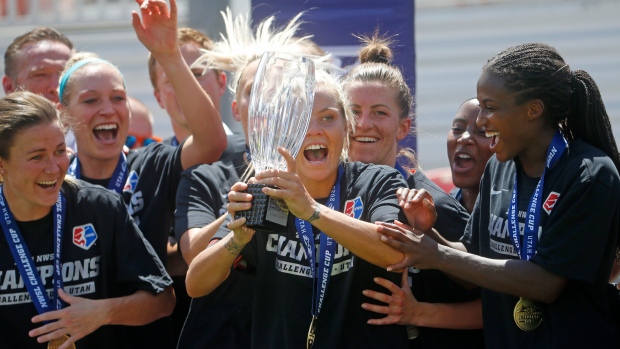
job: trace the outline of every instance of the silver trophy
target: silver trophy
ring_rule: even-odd
[[[293,157],[297,156],[308,129],[313,104],[315,80],[313,60],[305,57],[279,52],[265,52],[261,59],[253,82],[248,113],[248,136],[252,163],[256,172],[271,169],[287,170],[286,161],[276,150],[281,146],[288,150]],[[285,228],[289,210],[283,200],[270,197],[262,192],[263,185],[249,184],[247,192],[253,195],[251,210],[237,212],[236,218],[246,217],[246,225],[256,230],[271,231]]]

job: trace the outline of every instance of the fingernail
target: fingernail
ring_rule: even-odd
[[[363,290],[362,293],[367,296],[368,295],[368,291],[367,290]]]
[[[360,306],[364,309],[368,308],[366,307],[368,306],[364,303]]]
[[[387,269],[388,272],[391,272],[392,270],[391,266],[390,268],[389,266]]]

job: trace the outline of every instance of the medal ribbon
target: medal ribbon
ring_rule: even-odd
[[[314,237],[311,225],[309,230],[306,226],[307,221],[297,218],[295,220],[296,227],[309,259],[310,265],[311,275],[313,279],[313,284],[312,307],[311,311],[313,318],[317,318],[322,306],[332,269],[336,244],[333,239],[322,232],[320,234],[320,254],[319,258],[320,262],[318,276],[315,269],[316,264],[314,249],[315,251]],[[340,166],[336,182],[330,193],[328,200],[327,207],[334,210],[339,211],[340,199],[340,183],[344,169]]]
[[[62,302],[58,294],[58,290],[63,288],[63,283],[61,271],[61,252],[62,240],[66,203],[64,196],[59,192],[53,216],[54,228],[54,236],[55,242],[54,249],[53,304],[51,303],[40,276],[37,270],[33,259],[7,203],[3,191],[3,186],[0,186],[0,208],[2,212],[2,218],[0,222],[8,244],[21,276],[35,306],[39,314],[54,310],[58,310],[62,308]]]
[[[107,189],[115,192],[121,194],[125,183],[127,179],[127,159],[125,154],[121,152],[117,165],[111,178],[108,184]],[[80,179],[81,177],[81,173],[80,169],[79,158],[76,156],[70,165],[68,169],[67,174],[75,178]]]
[[[547,153],[546,165],[542,175],[531,198],[526,215],[526,220],[523,237],[523,247],[521,244],[517,217],[518,207],[517,173],[515,173],[513,190],[511,200],[509,213],[510,225],[510,238],[521,260],[529,260],[534,256],[538,240],[538,230],[540,218],[540,213],[541,201],[539,198],[543,190],[546,171],[554,166],[560,158],[568,145],[566,140],[558,129],[555,134],[549,147]]]

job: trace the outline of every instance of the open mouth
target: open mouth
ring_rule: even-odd
[[[118,124],[102,124],[97,126],[93,129],[93,133],[98,140],[104,142],[115,142],[118,134]]]
[[[485,131],[485,136],[491,138],[490,146],[491,150],[497,143],[498,142],[500,133],[497,131],[487,131],[486,133]]]
[[[356,142],[365,143],[374,143],[378,141],[378,139],[374,137],[360,136],[359,137],[355,137],[353,138]]]
[[[46,181],[36,182],[37,185],[44,189],[53,189],[58,181],[56,178],[56,180]]]
[[[325,161],[328,154],[328,150],[326,146],[322,145],[314,144],[306,147],[303,152],[305,158],[311,163],[319,163]]]
[[[475,159],[469,154],[462,152],[456,152],[453,159],[452,166],[453,173],[466,173],[472,169],[475,165]]]

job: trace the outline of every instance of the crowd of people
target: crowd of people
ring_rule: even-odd
[[[76,51],[68,37],[53,28],[39,27],[17,37],[5,51],[4,97],[0,98],[0,277],[0,347],[5,348],[479,348],[619,348],[620,342],[620,191],[620,156],[599,90],[588,72],[572,69],[554,48],[538,42],[508,47],[482,64],[475,95],[458,106],[446,141],[455,190],[447,194],[423,174],[413,151],[398,145],[411,131],[414,98],[399,68],[392,64],[392,41],[377,31],[361,40],[359,63],[347,70],[333,66],[331,57],[307,36],[298,36],[302,13],[279,29],[271,16],[253,27],[247,15],[224,14],[226,31],[218,42],[192,28],[178,28],[175,0],[138,0],[139,11],[132,13],[132,24],[140,42],[149,50],[148,69],[155,99],[170,117],[173,136],[163,140],[153,135],[151,112],[127,90],[124,76],[113,63],[92,53]],[[271,51],[307,57],[316,63],[314,98],[308,129],[297,156],[279,147],[288,169],[254,170],[248,128],[250,98],[261,55]],[[285,202],[289,210],[285,227],[268,231],[251,229],[237,213],[253,207],[249,184],[266,184],[261,192]],[[245,132],[235,136],[219,118],[220,101],[227,87],[233,92],[232,115]]]

